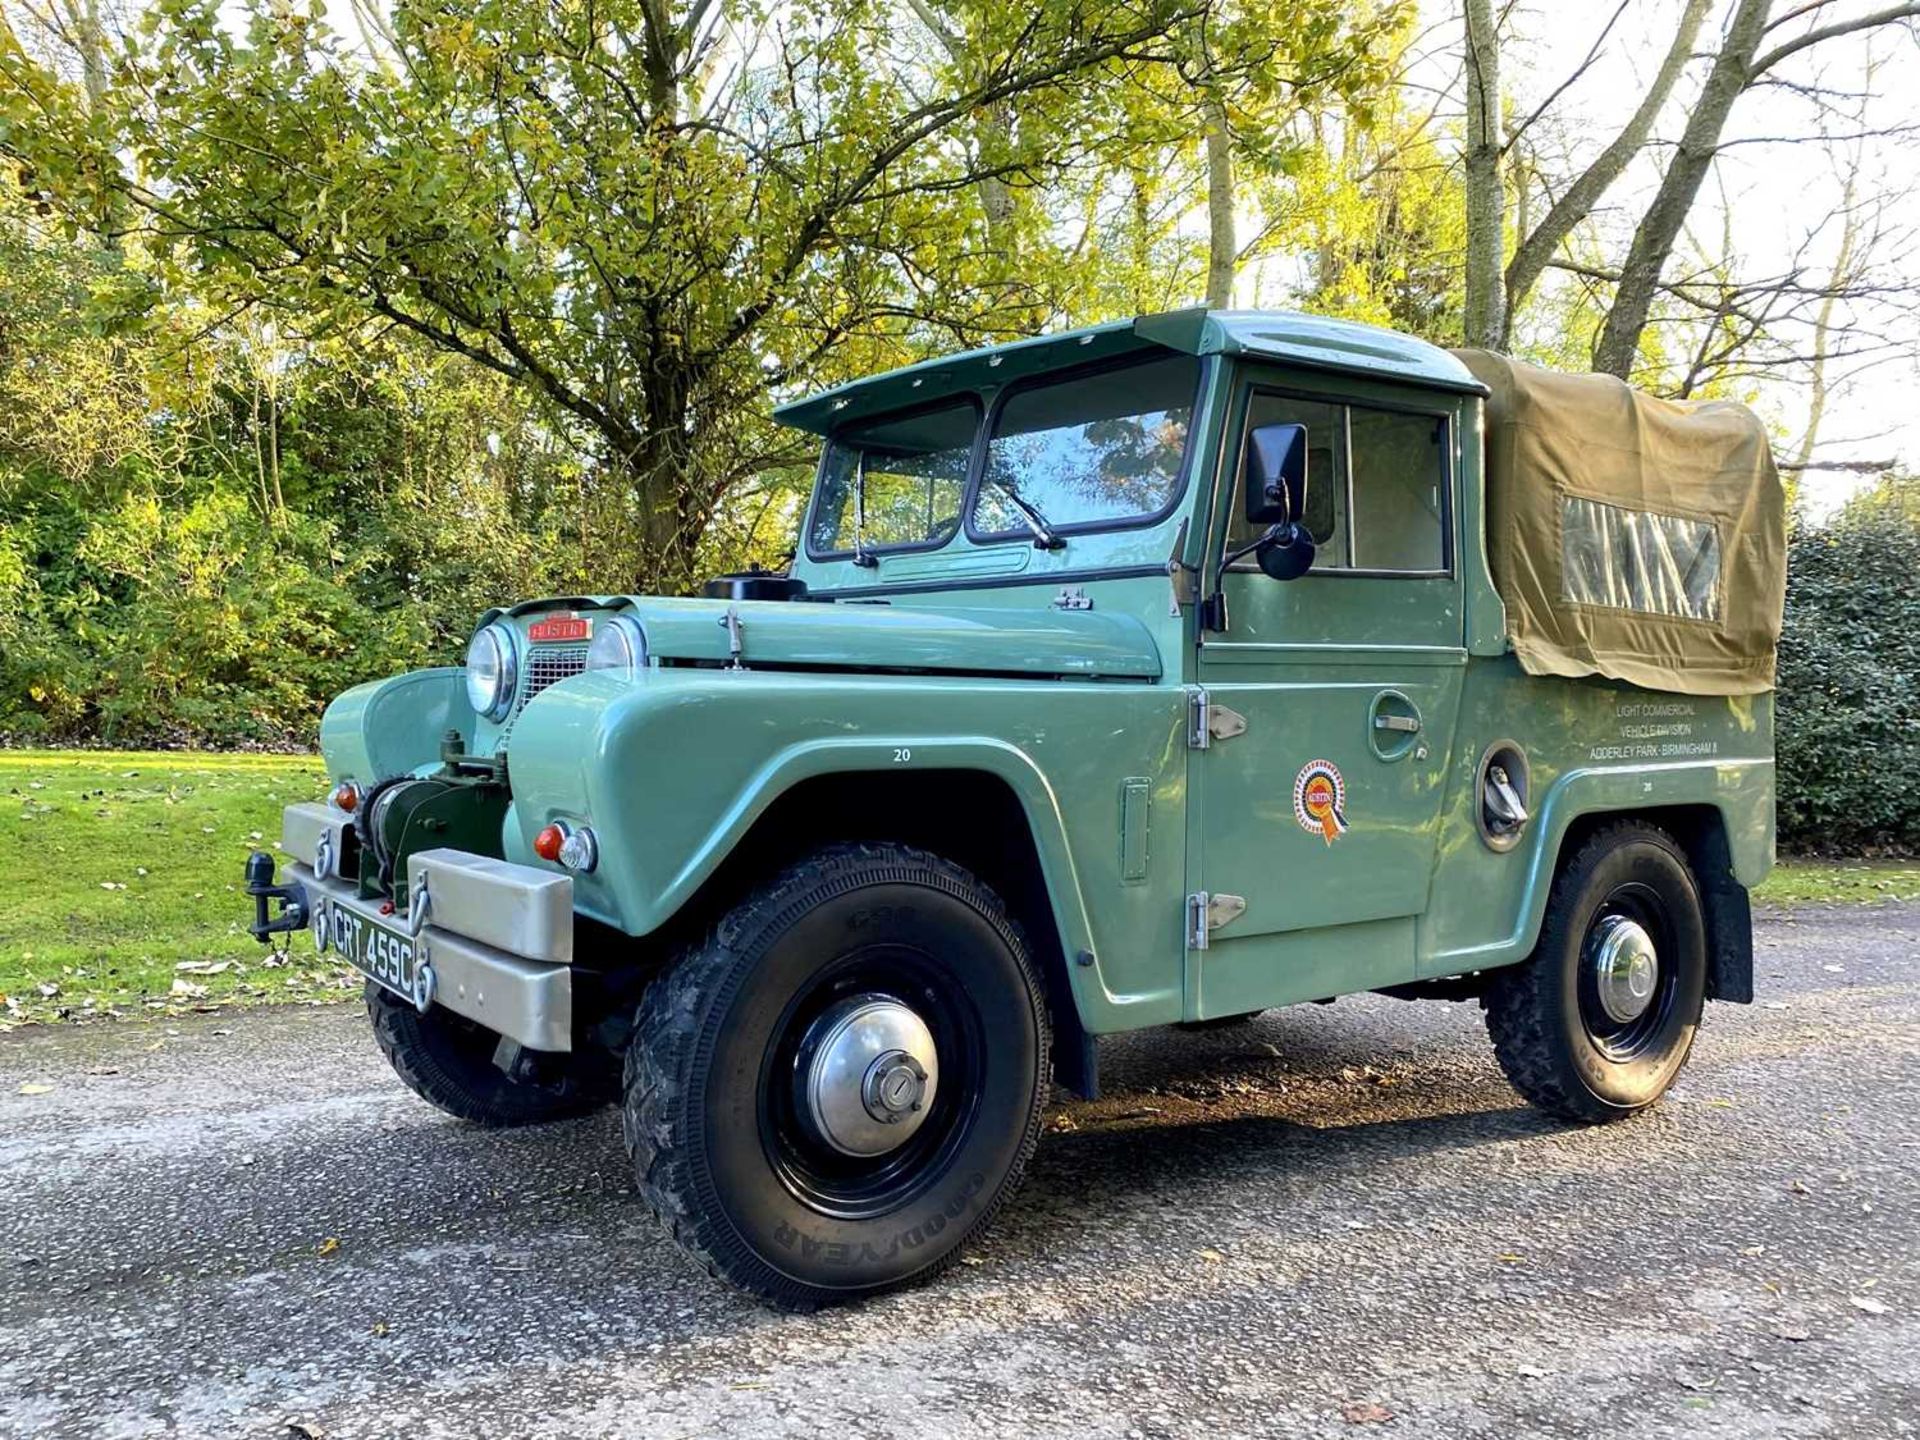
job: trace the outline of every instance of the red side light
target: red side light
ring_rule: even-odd
[[[559,824],[549,824],[538,833],[533,843],[534,852],[541,858],[550,862],[557,862],[566,838],[566,831]]]
[[[360,798],[358,788],[350,782],[344,782],[335,789],[331,797],[332,803],[338,808],[350,814],[356,809]]]

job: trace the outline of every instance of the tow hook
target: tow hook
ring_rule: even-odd
[[[297,882],[286,885],[274,885],[275,859],[269,854],[256,850],[248,856],[245,867],[246,891],[255,901],[255,920],[248,930],[263,944],[268,944],[270,935],[306,929],[310,922],[310,908],[304,887]],[[279,901],[280,912],[277,916],[269,915],[269,901]]]

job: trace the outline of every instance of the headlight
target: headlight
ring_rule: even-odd
[[[634,677],[647,663],[647,648],[644,632],[638,621],[629,616],[617,616],[599,625],[589,646],[586,659],[586,669],[616,671],[626,678]]]
[[[516,679],[515,647],[511,633],[503,626],[491,624],[476,632],[469,645],[466,661],[466,681],[468,698],[476,713],[495,721],[504,718],[513,701]]]

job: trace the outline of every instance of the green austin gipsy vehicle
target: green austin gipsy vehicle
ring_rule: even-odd
[[[1094,1095],[1100,1037],[1362,992],[1480,1002],[1504,1071],[1531,1102],[1580,1122],[1615,1120],[1656,1102],[1685,1062],[1707,999],[1752,999],[1749,893],[1773,858],[1772,672],[1784,567],[1780,488],[1758,422],[1737,404],[1667,405],[1595,376],[1569,377],[1307,315],[1196,310],[1144,317],[958,355],[846,385],[778,412],[825,445],[790,574],[722,576],[702,598],[571,596],[508,603],[481,616],[464,664],[371,681],[335,699],[320,726],[332,797],[285,810],[281,883],[264,853],[247,867],[260,935],[303,928],[364,972],[374,1036],[404,1082],[447,1113],[486,1126],[539,1123],[619,1104],[640,1191],[680,1244],[712,1272],[769,1302],[799,1308],[875,1293],[940,1271],[1007,1201],[1036,1144],[1052,1084]]]

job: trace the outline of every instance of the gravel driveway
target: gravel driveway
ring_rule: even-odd
[[[1037,1436],[1896,1436],[1920,1433],[1920,909],[1892,907],[1764,918],[1759,929],[1760,1006],[1714,1006],[1680,1090],[1652,1115],[1607,1129],[1570,1130],[1523,1109],[1495,1066],[1475,1008],[1370,997],[1282,1011],[1237,1029],[1130,1037],[1104,1046],[1107,1099],[1059,1108],[1022,1195],[970,1260],[931,1288],[812,1318],[775,1315],[736,1299],[685,1263],[644,1213],[629,1187],[615,1115],[506,1136],[465,1129],[411,1097],[380,1061],[357,1011],[335,1007],[0,1036],[0,1435],[485,1436]]]

